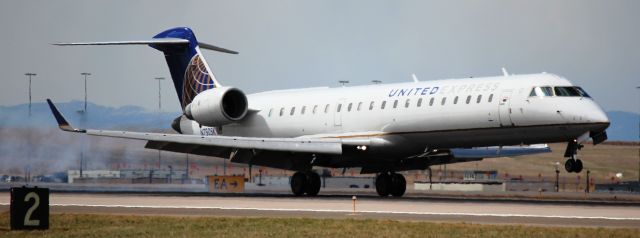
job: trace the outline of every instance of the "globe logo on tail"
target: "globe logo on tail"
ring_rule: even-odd
[[[183,108],[187,105],[192,102],[193,98],[199,93],[208,89],[216,87],[212,78],[209,74],[206,67],[204,62],[199,54],[195,54],[190,61],[185,73],[185,78],[183,86],[182,101],[182,106]]]

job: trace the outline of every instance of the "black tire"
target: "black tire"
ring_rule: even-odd
[[[568,159],[565,163],[565,169],[568,173],[572,173],[573,172],[575,167],[575,163],[573,159]]]
[[[382,173],[377,176],[376,181],[376,192],[377,192],[379,196],[384,197],[388,196],[391,192],[392,187],[391,180],[391,176],[386,173]]]
[[[305,188],[309,186],[307,186],[307,181],[305,173],[297,172],[291,177],[291,179],[290,183],[292,192],[295,196],[300,196],[304,194],[305,192]]]
[[[581,160],[579,159],[577,159],[574,163],[574,167],[573,171],[576,173],[580,173],[583,169],[583,164]]]
[[[316,173],[314,172],[310,172],[306,174],[306,194],[309,196],[315,196],[319,193],[321,186],[321,180],[320,176]]]
[[[403,175],[395,173],[391,175],[391,182],[392,184],[391,195],[395,197],[399,197],[403,196],[406,190],[406,181]]]

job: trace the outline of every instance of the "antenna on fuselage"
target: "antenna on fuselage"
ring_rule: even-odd
[[[412,76],[413,81],[417,83],[418,81],[419,83],[419,81],[416,75],[415,74],[414,72],[411,76]]]
[[[502,72],[505,77],[508,76],[509,76],[509,75],[506,69],[503,67],[502,70]]]

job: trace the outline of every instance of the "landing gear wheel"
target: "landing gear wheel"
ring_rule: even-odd
[[[388,196],[391,192],[392,188],[392,184],[391,177],[388,173],[382,173],[377,176],[375,183],[376,187],[376,192],[380,195],[378,196],[384,197]]]
[[[306,188],[305,188],[307,196],[315,196],[319,193],[321,186],[321,181],[320,177],[317,173],[313,172],[308,172],[306,175]]]
[[[391,182],[392,186],[391,191],[391,195],[395,197],[402,197],[406,190],[406,181],[403,175],[394,173],[391,176]]]
[[[565,169],[568,173],[572,173],[574,171],[575,163],[574,159],[568,159],[565,163]]]
[[[300,196],[304,194],[305,192],[305,187],[309,187],[307,185],[307,181],[306,176],[304,173],[300,172],[296,172],[291,178],[291,189],[294,195],[296,196]]]
[[[581,160],[579,159],[577,159],[576,161],[575,159],[573,171],[576,173],[580,173],[581,172],[583,168],[583,164]]]

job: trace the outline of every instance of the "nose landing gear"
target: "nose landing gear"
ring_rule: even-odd
[[[565,163],[565,167],[566,171],[570,173],[572,172],[579,173],[581,172],[583,168],[583,164],[581,160],[576,158],[576,156],[572,156],[572,158],[567,159],[567,161]]]
[[[578,144],[575,140],[568,143],[567,148],[565,152],[565,157],[570,157],[565,163],[565,170],[570,173],[572,172],[579,173],[581,172],[583,168],[583,164],[581,160],[577,158],[577,151],[581,149],[584,145]]]
[[[376,191],[381,197],[385,197],[391,195],[395,197],[399,197],[403,196],[406,191],[406,181],[403,175],[392,172],[384,172],[379,174],[376,178],[376,182],[375,183],[376,187]]]

